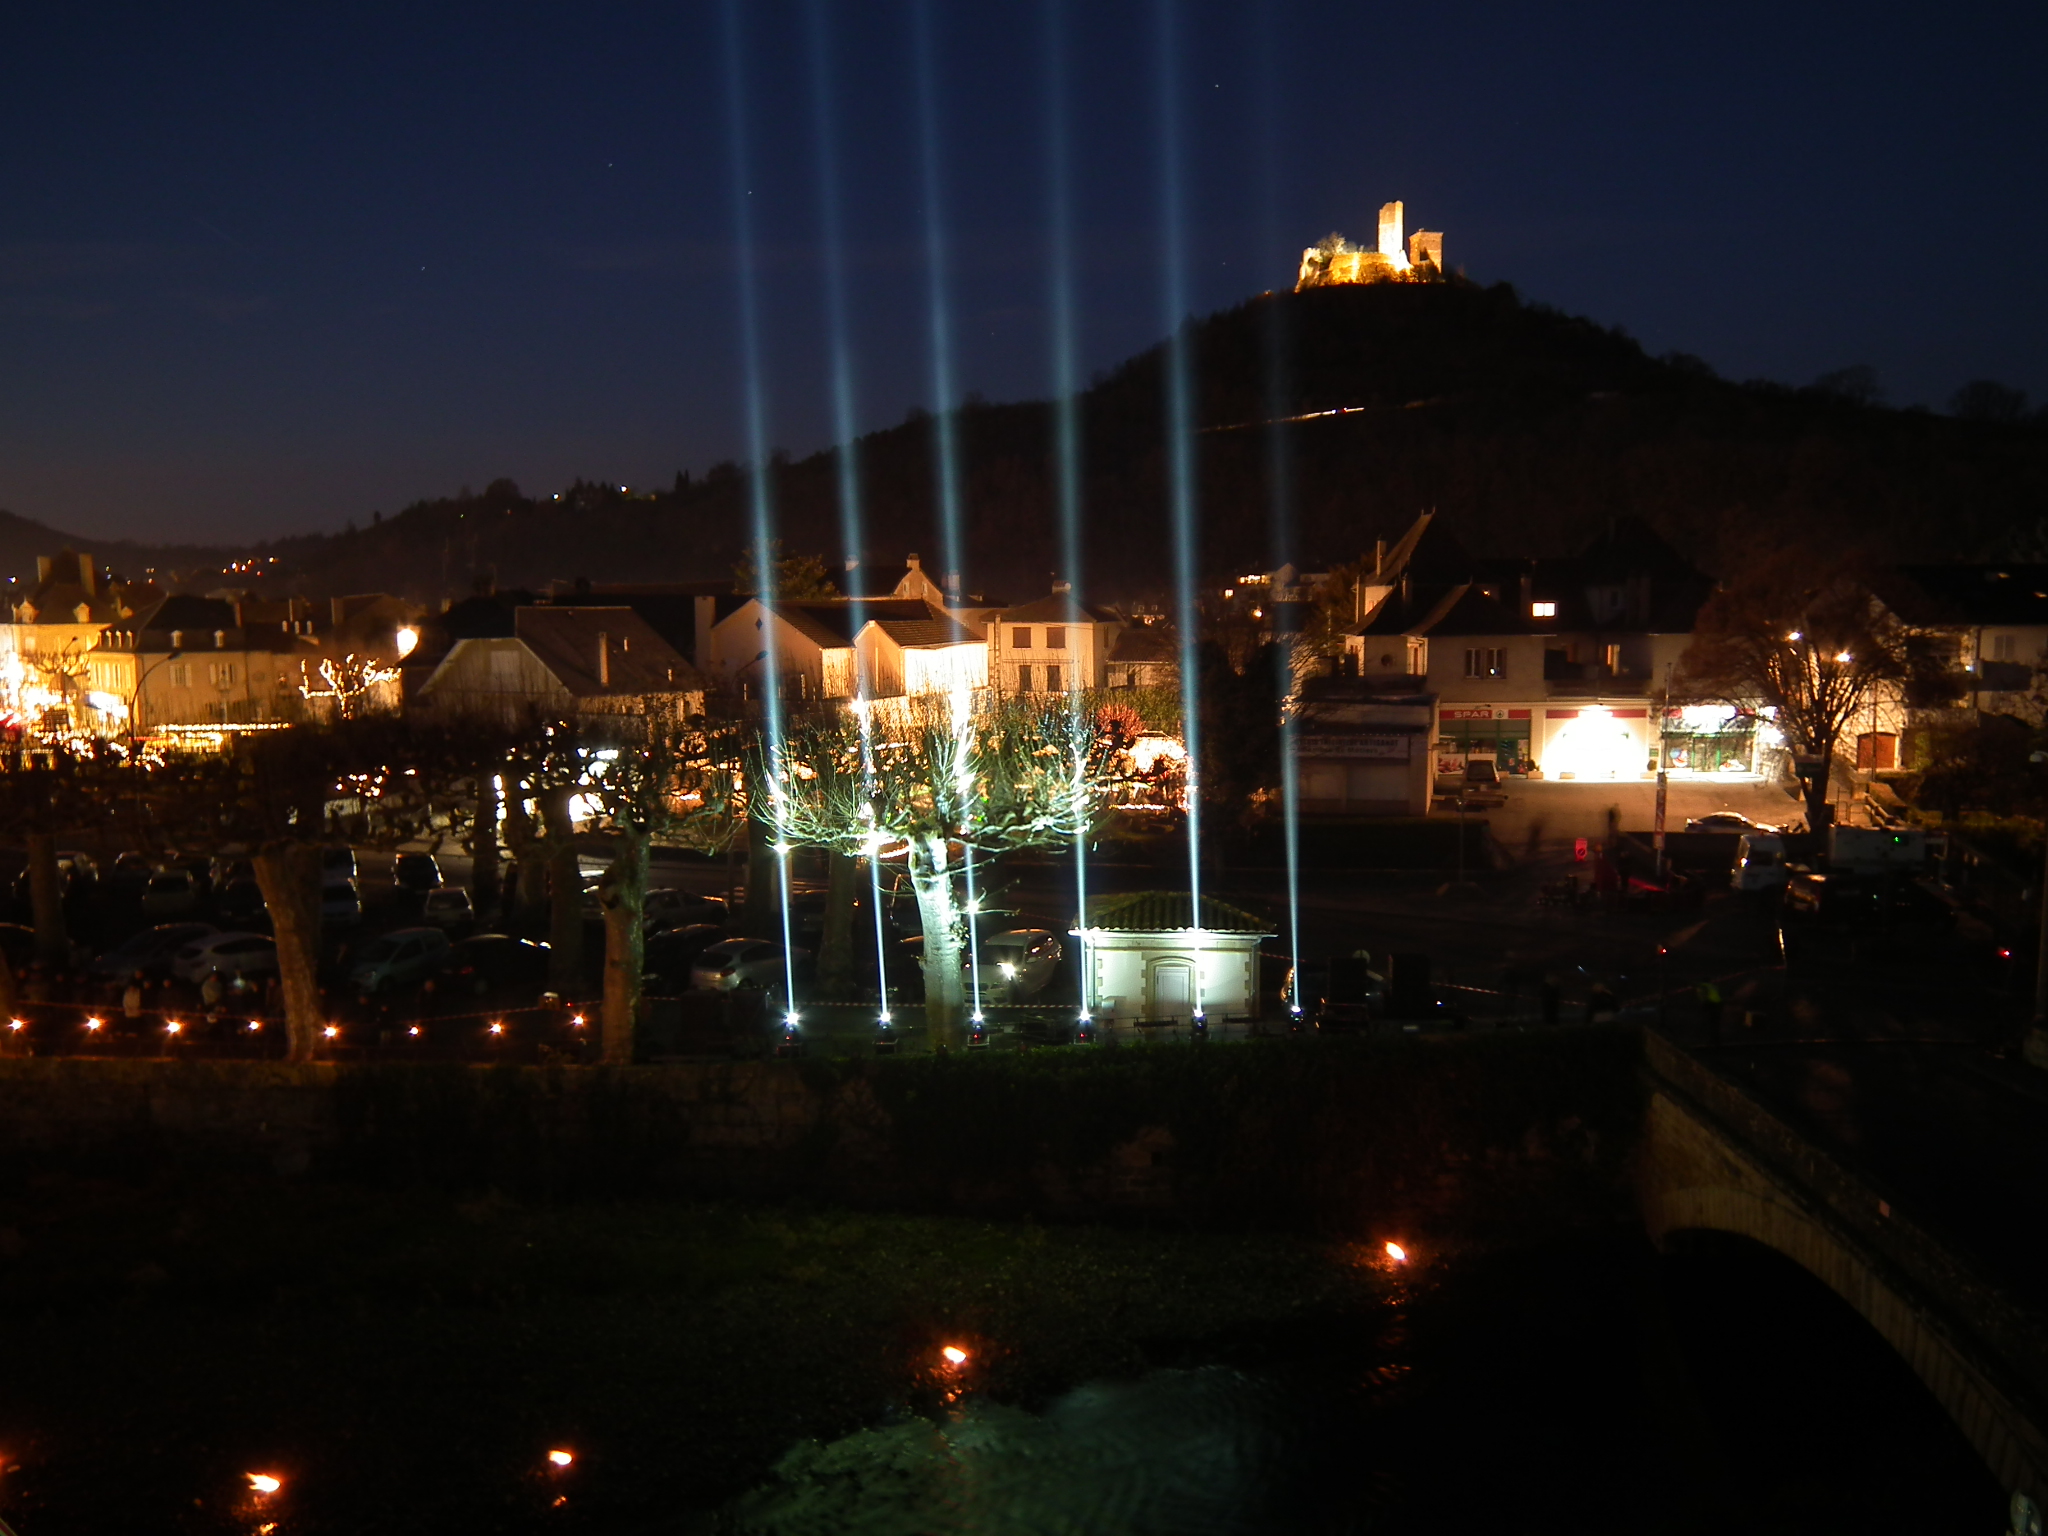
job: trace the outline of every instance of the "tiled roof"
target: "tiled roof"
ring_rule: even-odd
[[[1993,564],[1915,565],[1896,567],[1880,574],[1873,584],[1879,598],[1908,623],[1932,625],[1989,625],[2034,626],[2048,624],[2048,565],[1997,562]]]
[[[629,607],[576,607],[532,605],[515,610],[516,636],[574,697],[594,697],[701,691],[705,686],[697,670]],[[600,634],[607,641],[609,682],[600,682],[598,652]]]
[[[875,620],[880,629],[900,647],[937,646],[979,642],[980,638],[969,628],[949,618],[911,619],[884,619]]]
[[[1198,926],[1191,921],[1193,902],[1189,892],[1145,892],[1093,898],[1088,905],[1089,928],[1120,932],[1161,932],[1190,930]],[[1201,901],[1200,930],[1221,933],[1272,934],[1275,928],[1252,914],[1205,895]]]
[[[1075,623],[1112,621],[1115,616],[1107,610],[1092,608],[1079,602],[1069,593],[1054,593],[1018,607],[1004,610],[996,617],[1002,622],[1062,622]]]
[[[945,616],[923,599],[864,598],[852,600],[771,602],[767,605],[775,614],[824,649],[851,647],[855,635],[869,620],[911,620],[926,621]]]

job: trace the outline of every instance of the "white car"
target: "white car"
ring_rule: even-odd
[[[1039,929],[1014,929],[981,937],[978,948],[980,989],[984,998],[1001,1001],[1022,1001],[1040,994],[1051,980],[1064,954],[1059,940],[1051,931]]]
[[[172,973],[185,982],[199,984],[210,974],[251,976],[274,973],[279,969],[275,941],[267,935],[244,932],[223,932],[204,936],[178,950],[171,964]]]

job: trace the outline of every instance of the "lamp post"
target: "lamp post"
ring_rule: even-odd
[[[129,729],[131,740],[139,740],[141,735],[139,715],[140,703],[147,677],[166,663],[179,659],[182,654],[181,648],[174,645],[166,655],[142,670],[130,695],[130,712]]]

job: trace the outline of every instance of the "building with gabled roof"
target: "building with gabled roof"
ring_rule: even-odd
[[[629,717],[679,722],[703,715],[706,685],[698,670],[629,607],[527,605],[513,610],[513,634],[457,640],[418,692],[419,706],[439,714],[516,725],[536,719],[571,717]]]
[[[1083,1012],[1105,1022],[1186,1021],[1199,1016],[1215,1021],[1256,1017],[1259,1009],[1258,954],[1260,942],[1276,933],[1273,925],[1248,912],[1205,895],[1197,906],[1190,892],[1154,891],[1091,898],[1072,935],[1082,941]]]
[[[988,625],[988,674],[992,685],[1010,694],[1055,693],[1099,689],[1109,685],[1108,658],[1118,636],[1127,624],[1116,611],[1082,604],[1069,590],[1057,590],[1042,598],[994,613]]]

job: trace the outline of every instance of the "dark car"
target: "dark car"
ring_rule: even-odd
[[[646,891],[643,906],[643,925],[649,934],[700,924],[724,924],[729,916],[725,899],[671,888],[657,888]]]
[[[88,972],[95,980],[116,981],[140,972],[157,979],[168,975],[172,958],[184,945],[217,931],[214,924],[202,922],[167,922],[144,928],[94,960]]]
[[[216,897],[215,911],[224,921],[243,927],[256,926],[267,920],[267,907],[258,882],[253,877],[231,879]]]
[[[139,851],[132,850],[121,853],[114,861],[104,880],[110,891],[117,896],[137,899],[157,869],[155,860],[151,856]]]
[[[724,928],[714,923],[699,923],[660,931],[645,940],[643,963],[647,989],[657,994],[681,993],[689,988],[693,965],[703,952],[726,937]]]
[[[37,945],[35,931],[31,926],[15,923],[0,923],[0,950],[10,970],[18,974],[37,958]]]
[[[1744,834],[1774,834],[1783,831],[1779,826],[1756,822],[1738,812],[1723,810],[1687,820],[1685,827],[1686,832]]]
[[[435,856],[431,853],[415,852],[402,852],[395,857],[393,873],[394,884],[401,889],[416,892],[424,892],[437,889],[443,885],[443,873]]]
[[[515,988],[536,993],[547,980],[551,950],[547,944],[500,934],[477,934],[450,945],[436,981],[436,989],[445,993],[482,996]]]

